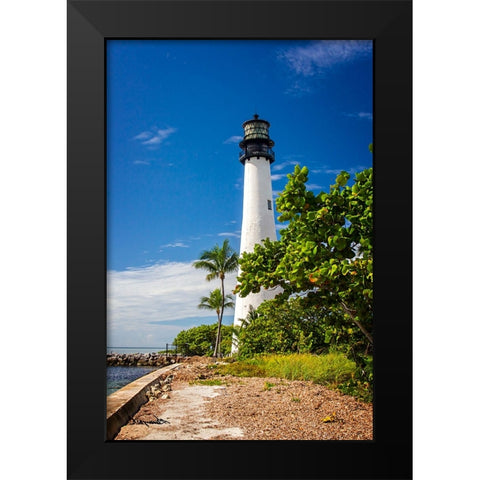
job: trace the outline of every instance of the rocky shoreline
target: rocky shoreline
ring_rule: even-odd
[[[172,354],[144,353],[133,353],[129,354],[109,353],[106,358],[107,366],[156,366],[161,367],[180,362],[184,359],[184,356]]]

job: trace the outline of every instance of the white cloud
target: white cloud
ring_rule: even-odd
[[[137,160],[133,162],[136,165],[150,165],[150,162],[149,161],[141,160]]]
[[[366,112],[360,112],[356,113],[346,113],[345,116],[353,118],[363,119],[372,120],[373,118],[373,117],[372,113]]]
[[[175,243],[171,243],[163,245],[159,248],[188,248],[190,247],[182,242],[173,242]]]
[[[359,172],[367,168],[369,168],[365,166],[359,165],[346,169],[338,168],[334,169],[330,167],[326,166],[322,166],[321,168],[317,169],[312,169],[311,172],[313,174],[326,174],[330,175],[333,174],[337,175],[341,173],[342,171],[346,171],[351,174],[353,174],[357,172]]]
[[[341,173],[342,169],[331,169],[333,168],[327,166],[323,166],[323,167],[316,169],[312,169],[310,172],[313,174],[329,174],[327,175],[333,174],[337,175]]]
[[[283,170],[285,168],[289,166],[296,165],[298,165],[300,162],[296,160],[290,160],[277,164],[276,162],[276,164],[272,166],[272,170],[275,171]]]
[[[345,64],[372,53],[372,42],[367,40],[324,40],[322,41],[316,41],[304,47],[293,47],[282,51],[278,54],[278,58],[284,61],[293,72],[302,77],[309,77],[322,74],[328,69],[337,65]]]
[[[304,79],[296,79],[285,91],[286,95],[291,95],[295,97],[301,97],[312,92],[312,88],[311,87]]]
[[[178,130],[176,128],[168,127],[169,128],[162,129],[154,128],[148,131],[141,132],[141,133],[134,137],[134,139],[140,141],[141,145],[152,146],[158,146],[174,133]]]
[[[148,131],[144,131],[146,132],[143,132],[134,137],[135,140],[145,140],[151,138],[152,134],[152,133]]]
[[[271,175],[271,180],[274,181],[280,180],[286,178],[287,176],[287,174],[275,174]]]
[[[308,94],[312,91],[311,79],[316,79],[326,75],[329,70],[337,66],[347,64],[372,53],[372,42],[368,40],[324,40],[320,41],[315,41],[306,46],[288,48],[278,52],[277,58],[286,65],[293,75],[290,86],[284,93],[298,97]]]
[[[235,232],[226,232],[218,233],[218,236],[222,236],[233,237],[240,238],[241,236],[241,235],[239,231]]]
[[[205,281],[206,272],[192,267],[192,263],[172,262],[139,268],[132,268],[122,271],[107,271],[107,326],[108,344],[112,346],[150,346],[152,341],[150,334],[162,344],[172,340],[179,331],[202,323],[200,319],[212,316],[212,312],[198,309],[199,299],[220,286],[220,281],[216,279],[210,282]],[[226,292],[230,293],[236,285],[236,272],[226,276]]]
[[[241,136],[232,136],[223,142],[225,144],[231,144],[238,143],[244,138]]]
[[[313,190],[323,190],[324,188],[323,186],[315,184],[311,184],[309,183],[305,185],[307,189],[312,191]]]

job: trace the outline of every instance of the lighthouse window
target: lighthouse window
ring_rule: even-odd
[[[271,200],[267,200],[267,204],[268,210],[272,210],[272,202]]]

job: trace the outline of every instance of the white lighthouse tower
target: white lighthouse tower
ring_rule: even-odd
[[[240,161],[244,166],[244,187],[242,228],[241,232],[240,255],[244,252],[253,252],[255,244],[259,244],[267,238],[273,241],[277,239],[274,218],[270,164],[274,162],[274,153],[272,149],[274,143],[269,136],[269,122],[261,119],[255,113],[254,118],[243,123],[244,137],[239,145],[242,150],[240,154]],[[256,309],[263,301],[274,298],[281,290],[279,288],[266,290],[262,288],[259,293],[251,293],[243,299],[237,293],[234,318],[234,326],[240,326],[248,314],[251,308]],[[232,353],[236,353],[239,349],[235,335],[232,342]]]

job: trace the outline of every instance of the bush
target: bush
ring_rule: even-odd
[[[329,343],[325,341],[325,330],[337,321],[338,316],[329,309],[320,308],[307,302],[300,298],[296,298],[285,302],[277,299],[263,302],[254,313],[247,318],[244,327],[239,330],[239,358],[245,358],[259,354],[282,353],[317,353],[329,348]]]
[[[373,401],[373,381],[374,377],[373,368],[373,357],[370,355],[360,355],[356,354],[355,358],[357,365],[354,376],[355,377],[337,386],[339,390],[346,394],[354,396],[364,401],[369,402]]]
[[[173,343],[177,348],[178,353],[189,356],[212,356],[214,351],[217,331],[217,323],[210,325],[203,325],[179,332]],[[221,351],[222,355],[230,354],[231,348],[233,326],[222,325],[221,330],[222,339],[221,344]]]

